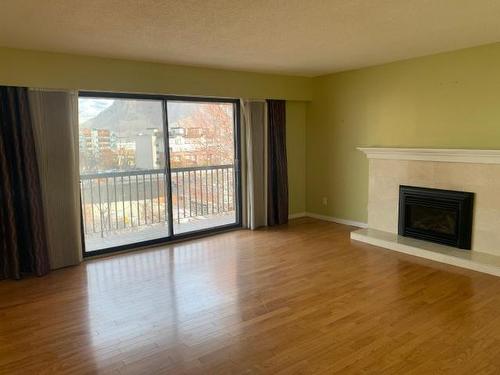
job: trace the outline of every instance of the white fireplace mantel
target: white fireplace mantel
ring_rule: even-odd
[[[495,164],[500,164],[500,150],[457,149],[443,149],[421,148],[397,148],[375,147],[358,147],[357,149],[365,153],[369,159],[384,159],[429,161],[446,162],[472,163]]]

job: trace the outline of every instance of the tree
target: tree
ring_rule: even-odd
[[[171,156],[176,157],[176,166],[183,167],[195,165],[200,166],[232,164],[234,161],[234,126],[232,104],[224,103],[205,103],[197,105],[196,111],[190,116],[183,119],[178,122],[178,127],[184,129],[182,148],[171,145],[172,149]],[[194,155],[196,161],[192,161]]]

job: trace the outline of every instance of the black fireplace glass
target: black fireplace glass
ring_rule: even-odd
[[[453,235],[456,231],[457,217],[457,212],[454,210],[449,210],[445,209],[428,207],[417,205],[412,205],[409,209],[410,213],[409,218],[409,225],[411,228],[438,233]]]
[[[471,245],[473,207],[474,194],[469,192],[400,185],[399,203],[398,234],[405,236],[470,250]]]

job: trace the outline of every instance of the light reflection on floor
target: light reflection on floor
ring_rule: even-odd
[[[184,342],[188,345],[196,344],[201,337],[207,339],[211,333],[220,332],[220,319],[216,325],[211,318],[222,313],[227,317],[227,325],[239,321],[238,297],[236,283],[237,255],[234,251],[234,237],[221,235],[208,238],[203,240],[173,245],[156,250],[151,250],[134,254],[126,254],[90,262],[86,265],[87,271],[89,323],[93,335],[92,340],[94,348],[99,356],[128,352],[132,353],[150,346],[168,348],[169,341]],[[139,298],[142,302],[139,306],[134,301]],[[104,328],[107,334],[102,335]]]
[[[168,223],[163,222],[115,231],[111,231],[100,233],[87,233],[85,236],[85,250],[90,253],[94,251],[146,241],[163,238],[169,235]],[[213,215],[199,216],[183,219],[183,221],[174,223],[174,234],[180,234],[218,227],[236,223],[236,211],[232,211]]]

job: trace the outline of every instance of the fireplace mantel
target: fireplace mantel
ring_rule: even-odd
[[[404,160],[447,162],[474,163],[493,164],[500,164],[500,150],[457,149],[443,149],[421,148],[397,148],[375,147],[358,147],[357,149],[365,153],[369,159]]]

